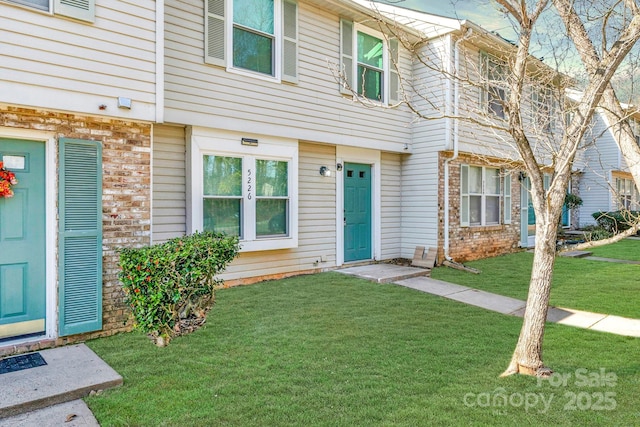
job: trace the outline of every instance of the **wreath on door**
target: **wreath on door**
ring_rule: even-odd
[[[4,167],[4,163],[0,161],[0,198],[9,198],[13,197],[14,193],[11,187],[14,185],[18,184],[18,180],[16,178],[14,173],[8,170]]]

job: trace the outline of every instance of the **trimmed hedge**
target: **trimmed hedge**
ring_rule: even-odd
[[[119,250],[121,271],[119,275],[126,297],[126,301],[131,308],[134,318],[134,328],[150,334],[158,345],[166,345],[171,337],[189,332],[204,323],[206,314],[214,302],[214,288],[223,282],[215,276],[225,270],[226,266],[238,255],[239,247],[238,238],[211,232],[203,232],[173,239],[164,243],[141,248],[124,248]]]
[[[600,211],[593,213],[592,216],[597,222],[599,226],[612,233],[616,233],[624,231],[630,228],[632,224],[640,218],[640,211],[632,211],[625,210],[621,211],[612,211],[608,212]]]

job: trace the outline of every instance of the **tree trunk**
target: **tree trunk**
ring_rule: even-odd
[[[506,376],[514,374],[521,374],[543,376],[551,372],[544,367],[542,359],[542,347],[545,324],[548,310],[551,286],[556,249],[557,228],[555,223],[546,220],[537,222],[536,229],[536,243],[529,290],[525,310],[523,323],[518,342],[507,370],[500,376]]]

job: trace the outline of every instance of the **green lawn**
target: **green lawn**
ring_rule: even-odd
[[[166,348],[156,348],[142,334],[130,333],[91,341],[87,344],[124,377],[124,386],[86,400],[102,426],[347,426],[624,425],[637,425],[640,418],[640,366],[636,355],[640,354],[640,340],[552,324],[548,324],[545,340],[545,362],[559,374],[568,376],[566,385],[539,383],[535,378],[519,376],[498,378],[508,363],[521,326],[521,320],[394,285],[381,285],[332,272],[221,290],[205,327],[190,335],[176,339]],[[609,386],[599,385],[587,386],[576,374],[600,375],[600,370],[617,378]],[[551,404],[546,409],[541,399]]]
[[[594,256],[626,260],[640,261],[640,240],[630,239],[625,239],[614,244],[588,249],[588,251],[592,252]]]
[[[557,257],[555,265],[550,305],[634,318],[640,318],[640,265],[621,264],[572,258]],[[432,272],[432,277],[438,279],[524,300],[527,297],[533,254],[522,252],[503,256],[466,263],[467,265],[481,270],[481,274],[477,275],[445,267],[436,268]],[[630,241],[636,245],[635,252],[640,252],[640,241]],[[604,251],[610,250],[603,246]]]

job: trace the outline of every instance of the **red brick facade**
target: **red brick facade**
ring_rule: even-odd
[[[0,107],[0,127],[54,133],[56,138],[69,138],[101,141],[103,148],[103,295],[103,330],[97,332],[61,338],[13,348],[0,348],[0,355],[32,350],[103,336],[130,329],[131,323],[123,324],[129,317],[127,306],[123,303],[123,293],[117,277],[118,269],[117,247],[137,247],[150,244],[151,230],[151,124],[119,120],[103,117],[92,117],[22,108]]]
[[[444,152],[439,155],[439,222],[439,247],[438,260],[445,260],[444,243],[445,224],[444,215],[448,213],[449,227],[449,255],[454,261],[462,262],[515,252],[520,250],[520,227],[521,223],[520,196],[521,189],[517,171],[513,171],[514,166],[500,160],[460,153],[456,159],[449,162],[449,207],[446,213],[444,203],[444,174],[445,160],[452,157],[452,153]],[[460,166],[464,164],[475,166],[486,166],[502,169],[503,173],[511,173],[511,213],[512,219],[510,224],[504,224],[484,226],[461,226],[461,217],[460,213],[461,197]],[[501,198],[501,222],[504,222],[504,210]]]

